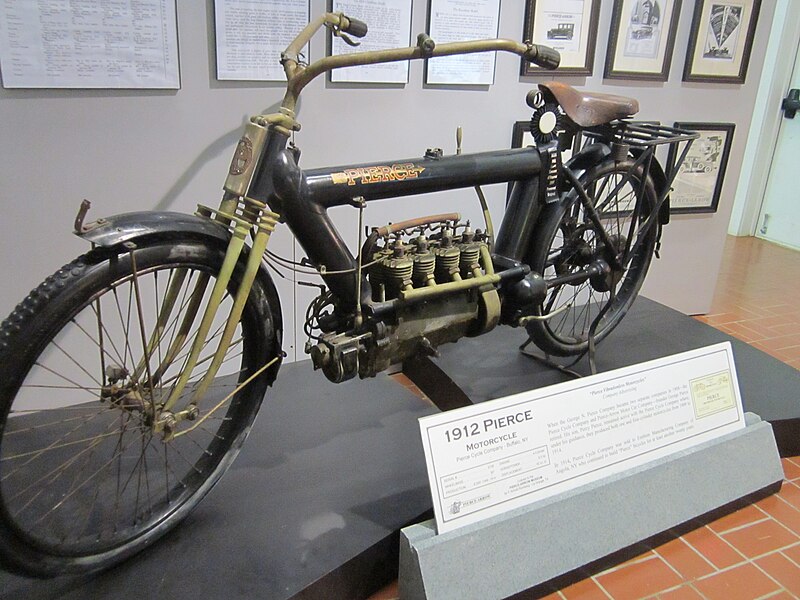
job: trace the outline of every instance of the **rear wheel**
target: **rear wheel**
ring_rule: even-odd
[[[273,286],[258,276],[218,376],[195,410],[188,400],[213,355],[243,269],[238,265],[191,379],[175,407],[174,439],[153,427],[161,405],[167,399],[183,368],[200,319],[190,316],[204,306],[221,266],[225,247],[189,240],[142,244],[131,254],[95,250],[66,266],[36,288],[0,326],[0,555],[13,567],[33,575],[48,576],[66,572],[88,572],[104,568],[136,552],[179,522],[212,487],[237,455],[259,408],[267,385],[275,375],[279,360],[259,374],[259,370],[280,353],[280,314]],[[237,385],[254,376],[252,381],[236,392]]]
[[[544,210],[533,238],[534,242],[529,259],[530,268],[544,276],[549,288],[545,299],[533,313],[548,319],[528,322],[527,330],[534,342],[549,355],[564,356],[579,354],[587,350],[590,330],[595,319],[603,312],[595,331],[594,339],[597,343],[607,336],[620,322],[638,294],[650,264],[658,235],[658,223],[645,231],[642,226],[656,205],[657,197],[652,179],[639,166],[627,177],[633,163],[627,160],[622,162],[607,161],[589,170],[580,178],[612,243],[612,247],[604,243],[575,192],[570,193],[565,201],[548,205]],[[604,273],[579,282],[557,283],[558,279],[580,271],[588,266],[601,264],[608,267]],[[613,268],[615,250],[620,250],[622,267]]]

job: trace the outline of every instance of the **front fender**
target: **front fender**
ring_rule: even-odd
[[[101,219],[82,227],[80,231],[74,231],[77,236],[111,252],[122,251],[121,245],[127,242],[170,240],[193,238],[210,245],[218,242],[222,249],[230,242],[231,234],[227,227],[217,221],[199,216],[173,212],[142,211],[121,214]],[[282,324],[282,312],[279,296],[273,280],[262,259],[256,278],[261,279],[264,296],[261,300],[268,304],[275,335],[276,345],[273,352],[281,352]],[[279,363],[267,371],[268,384],[272,385],[277,374]],[[240,261],[246,261],[250,248],[245,246]]]
[[[224,243],[229,242],[230,234],[227,227],[216,221],[195,215],[173,212],[142,211],[121,214],[100,219],[83,227],[81,231],[74,231],[77,236],[101,247],[111,248],[133,240],[145,238],[168,238],[171,234],[180,233],[195,237],[213,237]]]

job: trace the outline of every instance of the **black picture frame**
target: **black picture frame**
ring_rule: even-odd
[[[693,142],[684,161],[680,166],[673,182],[670,197],[670,214],[717,213],[718,206],[735,130],[735,123],[694,122],[675,122],[674,127],[700,132],[701,136]],[[669,154],[667,164],[672,165],[676,159],[676,148],[672,144]]]
[[[530,145],[535,145],[535,141],[530,131],[530,120],[526,120],[522,121],[517,121],[513,124],[512,133],[511,148],[519,148],[526,147]],[[506,205],[510,197],[513,185],[513,182],[509,182],[506,191]],[[526,132],[529,139],[527,144],[526,141]]]
[[[608,79],[622,79],[660,81],[668,80],[677,31],[682,0],[614,0],[612,19],[605,65],[604,77]],[[663,29],[665,15],[669,16],[665,33]],[[661,40],[664,34],[667,39],[662,47]]]
[[[520,148],[531,145],[535,145],[535,141],[532,134],[530,134],[530,118],[529,120],[519,121],[515,122],[512,129],[512,137],[511,148]],[[581,148],[583,141],[583,137],[580,132],[576,132],[575,135],[572,146],[573,152],[577,152]],[[523,143],[525,140],[525,133],[528,133],[530,143]]]
[[[734,83],[743,84],[745,81],[762,0],[735,0],[735,4],[726,0],[697,0],[695,5],[682,81],[691,82],[716,83]],[[734,34],[733,51],[726,45]],[[735,19],[738,24],[732,28],[728,25]],[[744,31],[744,39],[739,43]]]
[[[529,133],[531,144],[525,144],[525,146],[534,144],[532,135],[530,135],[529,130],[530,120],[523,121],[516,121],[513,126],[512,131],[512,137],[511,148],[522,148],[525,135],[525,133]]]
[[[562,65],[557,69],[558,75],[592,75],[596,49],[597,33],[601,0],[579,0],[589,8],[566,19],[548,15],[542,8],[546,3],[535,0],[526,0],[523,40],[554,47],[562,53]],[[548,70],[522,60],[521,75],[526,76],[537,75]],[[569,53],[565,52],[565,47],[572,41],[575,34],[575,24],[579,24],[577,61],[574,56],[575,52]],[[542,39],[536,35],[536,26],[541,23],[546,28],[551,19],[557,27],[547,29]],[[587,34],[584,46],[581,39],[580,25],[584,26]],[[588,12],[588,19],[583,18]]]
[[[517,121],[513,124],[512,131],[512,135],[511,148],[519,148],[536,145],[535,139],[530,132],[530,128],[531,120]],[[581,132],[576,132],[572,143],[572,147],[565,155],[565,159],[567,159],[581,150],[584,143],[592,139],[581,135]],[[510,196],[513,183],[509,183],[507,187],[506,202]]]

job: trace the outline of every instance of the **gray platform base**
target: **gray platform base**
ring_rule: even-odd
[[[437,536],[433,520],[405,528],[401,532],[399,587],[401,600],[435,599],[480,600],[505,598],[571,571],[740,499],[767,489],[777,492],[784,476],[771,426],[752,413],[746,413],[747,428],[712,441],[488,520]]]

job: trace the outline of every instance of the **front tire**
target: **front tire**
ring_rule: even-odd
[[[556,278],[574,273],[600,259],[610,263],[609,248],[605,247],[575,192],[570,192],[565,200],[546,206],[534,235],[529,261],[531,268],[550,282],[546,298],[533,313],[548,319],[530,321],[526,329],[538,347],[550,355],[565,356],[581,354],[588,350],[590,329],[597,316],[604,311],[595,331],[594,342],[600,342],[619,324],[639,292],[649,267],[659,234],[657,222],[644,232],[642,225],[654,209],[657,199],[654,183],[649,174],[644,175],[641,166],[631,171],[634,162],[608,160],[588,170],[579,178],[597,211],[604,228],[619,247],[640,245],[631,253],[623,258],[624,266],[601,277],[593,277],[578,283],[552,284]],[[633,222],[634,207],[640,216]],[[626,184],[624,179],[630,170],[630,177]]]
[[[269,383],[276,376],[279,360],[226,400],[227,395],[280,353],[280,308],[270,279],[257,277],[225,360],[208,393],[201,400],[195,420],[184,419],[175,426],[181,434],[170,440],[152,428],[156,407],[167,398],[182,368],[200,318],[184,318],[198,302],[201,312],[222,263],[225,247],[214,240],[143,241],[133,252],[96,249],[50,276],[24,300],[0,326],[0,558],[12,569],[38,576],[97,571],[116,563],[145,547],[181,521],[219,479],[238,453],[250,429]],[[193,384],[199,381],[216,347],[215,341],[243,271],[240,259],[197,366],[175,410],[186,406]],[[164,298],[167,290],[173,291],[172,308]]]

